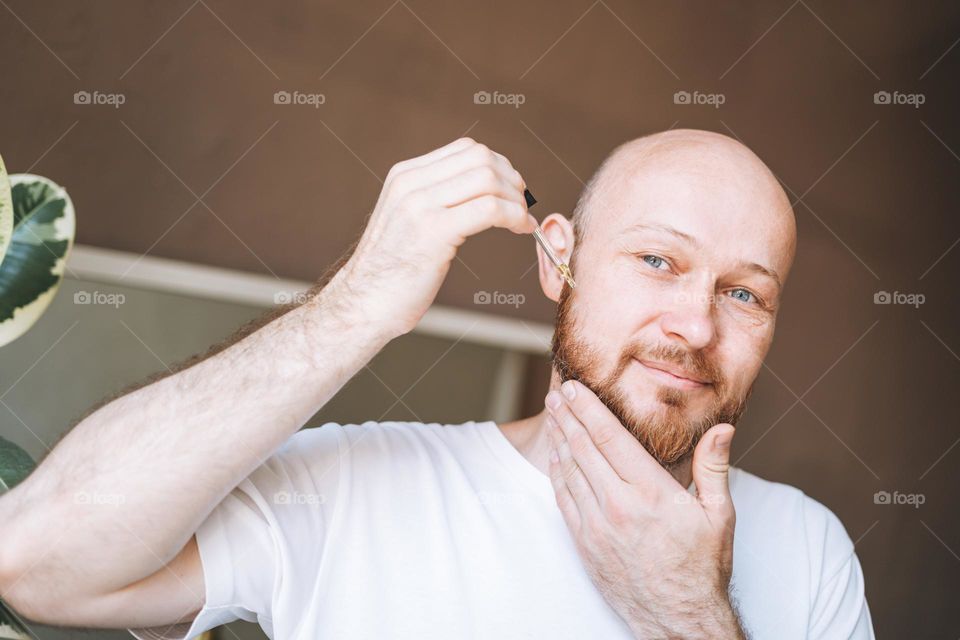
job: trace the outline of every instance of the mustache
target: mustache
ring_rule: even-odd
[[[633,359],[653,361],[671,364],[683,370],[700,379],[709,380],[718,391],[726,388],[726,381],[721,368],[701,350],[695,351],[685,350],[679,347],[659,344],[651,346],[643,343],[638,343],[624,350],[618,365],[617,374],[620,374]]]

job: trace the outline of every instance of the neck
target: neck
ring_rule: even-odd
[[[545,421],[547,413],[545,409],[539,413],[532,416],[515,421],[498,425],[504,435],[508,440],[529,462],[543,473],[549,476],[549,457],[551,449],[551,443]],[[691,461],[689,458],[669,471],[682,487],[688,487],[692,481],[691,466]],[[552,371],[549,390],[559,389],[561,381],[557,372]]]

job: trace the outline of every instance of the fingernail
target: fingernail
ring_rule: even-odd
[[[575,385],[574,381],[566,381],[561,385],[561,389],[564,394],[569,400],[573,400],[576,394]]]
[[[547,394],[545,401],[546,406],[551,410],[556,409],[560,406],[561,402],[559,396],[555,391],[551,391],[551,392]]]
[[[734,429],[730,429],[716,436],[715,441],[715,447],[719,449],[724,449],[729,447],[734,433]]]

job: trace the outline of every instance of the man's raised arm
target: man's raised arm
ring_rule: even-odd
[[[536,224],[524,205],[522,179],[504,157],[465,137],[428,154],[394,165],[355,251],[324,287],[315,287],[307,301],[209,356],[112,401],[87,416],[60,441],[29,478],[0,498],[0,596],[28,617],[42,621],[89,626],[110,626],[116,619],[95,604],[113,599],[171,564],[218,502],[291,436],[390,340],[413,329],[432,302],[460,245],[469,236],[494,226],[529,234]],[[125,598],[125,606],[157,607],[156,582],[138,599]],[[112,508],[91,508],[91,502],[112,501]],[[164,589],[178,589],[178,581],[166,579]]]

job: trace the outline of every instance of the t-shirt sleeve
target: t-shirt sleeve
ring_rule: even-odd
[[[293,560],[302,567],[313,560],[302,544],[304,539],[314,540],[313,548],[320,548],[332,512],[338,481],[338,442],[335,428],[309,429],[298,433],[224,498],[195,532],[205,584],[205,604],[192,621],[166,626],[127,630],[135,637],[144,640],[185,640],[217,626],[238,620],[258,623],[268,636],[273,638],[273,613],[286,574],[292,572]]]
[[[193,621],[170,626],[130,630],[134,637],[153,640],[179,640],[193,637],[216,626],[237,620],[264,623],[270,620],[270,599],[276,567],[276,551],[267,520],[257,500],[262,496],[249,478],[236,487],[211,513],[197,531],[196,536],[205,584],[205,604]]]
[[[865,594],[864,576],[854,546],[842,524],[834,514],[818,503],[812,502],[818,514],[812,519],[815,523],[811,542],[817,546],[822,545],[822,562],[817,567],[818,579],[814,582],[819,585],[812,601],[808,637],[812,640],[822,639],[871,640],[875,637],[870,613]]]

